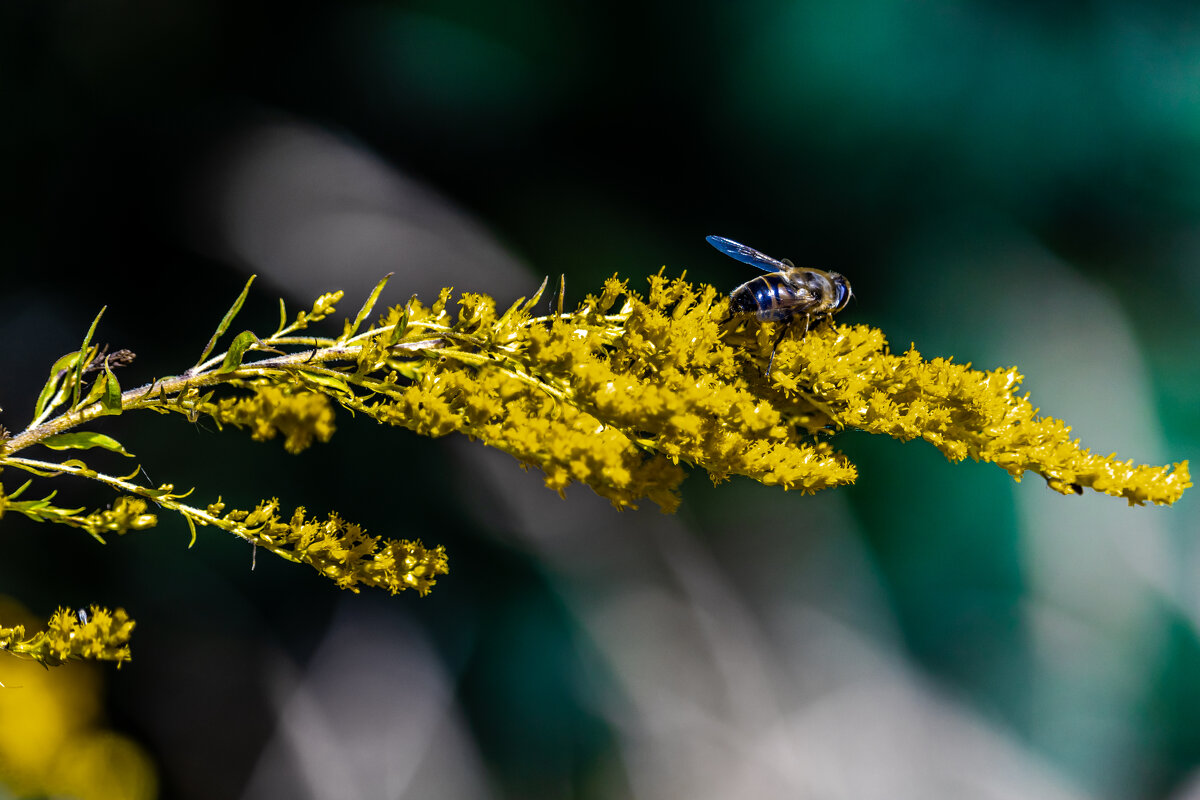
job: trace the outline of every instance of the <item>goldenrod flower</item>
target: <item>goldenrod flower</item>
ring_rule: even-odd
[[[438,577],[448,572],[445,550],[440,546],[428,550],[418,541],[385,539],[367,535],[361,527],[331,514],[323,521],[307,519],[305,508],[297,508],[287,522],[280,520],[278,500],[261,502],[253,511],[231,510],[225,513],[223,503],[211,504],[206,512],[216,519],[211,522],[287,560],[308,565],[335,581],[339,587],[358,592],[360,585],[385,589],[393,594],[411,588],[423,596],[429,592]]]
[[[374,587],[425,594],[447,570],[446,552],[414,541],[377,538],[336,514],[312,520],[301,507],[284,519],[274,499],[248,511],[189,506],[170,484],[152,487],[94,469],[76,457],[62,461],[30,459],[17,453],[39,443],[54,450],[98,448],[129,456],[120,443],[104,434],[78,429],[98,417],[145,409],[247,427],[257,441],[283,435],[285,449],[296,453],[333,434],[333,404],[430,437],[461,433],[543,471],[546,486],[561,493],[574,483],[584,484],[622,509],[649,499],[666,512],[677,509],[680,485],[690,469],[703,469],[715,483],[737,475],[806,494],[855,481],[856,469],[831,443],[847,428],[930,442],[953,461],[969,458],[998,464],[1018,480],[1027,472],[1040,473],[1057,492],[1077,493],[1086,487],[1136,503],[1173,503],[1191,483],[1186,461],[1169,466],[1143,466],[1093,454],[1072,438],[1065,422],[1041,416],[1019,389],[1021,379],[1015,367],[981,371],[940,358],[926,360],[913,348],[895,355],[878,329],[820,322],[802,335],[779,338],[779,324],[731,316],[728,299],[713,287],[652,275],[645,297],[614,276],[574,310],[566,310],[561,285],[552,313],[534,316],[543,290],[499,313],[490,296],[463,293],[453,313],[449,288],[428,308],[415,299],[385,312],[376,327],[368,322],[386,279],[336,338],[297,335],[310,324],[331,315],[342,294],[327,293],[289,323],[282,305],[279,328],[265,339],[248,330],[236,335],[224,353],[211,355],[248,295],[248,284],[190,370],[123,392],[112,368],[128,365],[133,354],[108,354],[90,344],[99,316],[77,351],[58,360],[34,408],[34,424],[15,436],[0,439],[0,464],[47,477],[74,475],[102,482],[125,494],[109,509],[86,514],[42,500],[16,500],[28,484],[6,496],[0,486],[0,510],[83,528],[94,536],[149,528],[158,521],[146,503],[181,514],[191,527],[216,526],[289,560],[307,564],[345,588]],[[44,663],[68,657],[122,658],[117,634],[133,627],[119,612],[98,614],[80,629],[65,611],[36,644]],[[769,378],[763,369],[775,353]]]
[[[915,349],[892,355],[881,332],[871,327],[824,324],[780,344],[769,381],[762,373],[776,337],[774,324],[729,318],[726,299],[713,288],[655,276],[645,299],[614,277],[574,312],[531,318],[532,303],[516,305],[499,318],[490,297],[463,295],[457,321],[448,320],[445,291],[431,310],[415,302],[390,311],[381,323],[406,329],[397,342],[416,342],[439,333],[446,343],[419,351],[420,361],[392,361],[391,380],[368,386],[377,396],[340,398],[340,402],[383,421],[433,436],[459,431],[544,470],[548,487],[561,491],[572,482],[584,483],[622,508],[649,497],[667,511],[675,510],[684,465],[704,469],[715,482],[736,474],[807,493],[854,481],[855,468],[829,444],[833,434],[848,428],[931,442],[952,460],[970,458],[997,463],[1018,479],[1028,470],[1043,475],[1055,490],[1070,494],[1086,487],[1125,498],[1132,504],[1173,502],[1190,483],[1186,461],[1172,467],[1147,467],[1096,456],[1069,438],[1067,425],[1038,415],[1027,399],[1016,395],[1021,379],[1015,369],[980,371],[942,359],[924,360]]]
[[[209,403],[198,406],[197,411],[210,415],[219,424],[231,424],[252,429],[251,437],[256,441],[269,441],[282,432],[285,438],[284,447],[287,452],[295,454],[307,449],[316,440],[327,443],[335,431],[334,415],[331,403],[326,396],[288,384],[273,385],[265,379],[236,385],[252,390],[252,396],[224,398],[215,404]]]
[[[59,608],[50,619],[45,629],[26,639],[24,626],[18,625],[11,628],[0,628],[0,650],[37,661],[46,666],[56,666],[73,659],[107,660],[119,663],[130,660],[129,640],[135,624],[123,609],[110,610],[92,605],[88,611],[75,612],[68,608]]]

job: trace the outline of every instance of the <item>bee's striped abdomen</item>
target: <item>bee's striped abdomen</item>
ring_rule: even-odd
[[[731,307],[734,312],[743,313],[754,313],[762,321],[786,321],[791,319],[797,304],[797,288],[793,285],[780,273],[771,273],[754,278],[736,289],[731,297]]]

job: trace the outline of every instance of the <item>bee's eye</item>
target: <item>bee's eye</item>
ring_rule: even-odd
[[[848,304],[852,294],[848,281],[843,277],[839,275],[834,283],[837,290],[837,300],[835,306],[835,310],[841,310]]]

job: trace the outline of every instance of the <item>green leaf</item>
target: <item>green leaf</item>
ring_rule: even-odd
[[[406,305],[404,310],[400,315],[386,341],[386,346],[390,347],[400,341],[404,334],[406,333],[409,313],[409,309]]]
[[[49,496],[40,500],[22,501],[11,505],[12,508],[23,513],[30,512],[37,512],[49,508],[59,508],[52,506],[51,501],[56,492],[52,492]],[[61,511],[67,514],[76,514],[83,510],[83,507],[72,509],[61,508]]]
[[[32,484],[32,480],[30,478],[16,490],[7,495],[7,500],[14,500],[18,497]]]
[[[174,500],[184,498],[196,491],[194,487],[183,494],[175,494],[173,484],[163,484],[159,489],[142,489],[141,493],[150,498],[156,501],[160,499]]]
[[[342,341],[345,341],[353,337],[356,332],[372,311],[382,291],[394,273],[388,273],[374,288],[362,307],[358,313],[352,326],[343,334]]]
[[[217,371],[217,375],[233,371],[240,367],[245,353],[253,345],[261,343],[257,336],[252,332],[248,330],[237,335],[230,347],[221,366]]]
[[[42,390],[35,405],[34,420],[39,420],[47,409],[47,405],[54,396],[67,372],[79,353],[75,352],[60,357],[51,368],[49,378]]]
[[[15,461],[8,464],[11,466],[17,468],[29,473],[42,477],[57,477],[63,474],[61,469],[47,470],[43,469]]]
[[[79,352],[79,358],[75,361],[72,409],[78,405],[80,393],[83,369],[88,359],[90,343],[100,319],[106,309],[105,305],[94,319],[86,335]]]
[[[83,408],[87,407],[98,401],[102,402],[105,393],[109,385],[107,378],[102,372],[92,382],[86,395],[78,402],[78,407]]]
[[[499,331],[504,329],[510,318],[525,301],[525,297],[521,297],[512,304],[501,316],[494,325],[495,330]]]
[[[110,369],[106,360],[104,367],[105,376],[104,377],[105,383],[104,392],[101,398],[101,403],[104,409],[111,414],[116,415],[120,415],[123,410],[120,385],[116,377]]]
[[[193,369],[203,364],[215,347],[216,343],[227,330],[238,313],[247,297],[251,286],[257,275],[251,275],[240,294],[222,320]]]
[[[546,276],[538,289],[525,305],[523,310],[527,312],[531,311],[537,304],[540,300],[548,284],[548,276]]]
[[[80,449],[89,449],[95,447],[100,447],[132,458],[132,453],[127,452],[119,442],[109,436],[93,432],[77,432],[53,435],[43,440],[39,443],[53,450]]]
[[[536,306],[546,288],[548,281],[548,277],[543,280],[539,288],[535,293],[527,302],[523,296],[514,302],[495,323],[494,328],[497,332],[503,330],[511,318],[519,309],[523,313],[527,313]]]
[[[133,480],[138,474],[142,472],[142,468],[139,464],[130,474],[121,476],[117,476],[121,481],[129,482]]]
[[[302,369],[298,369],[296,374],[300,377],[307,383],[312,384],[338,392],[349,394],[353,393],[350,386],[344,379],[339,378],[323,373],[317,373]]]

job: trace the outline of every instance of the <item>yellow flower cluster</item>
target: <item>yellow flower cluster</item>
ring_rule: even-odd
[[[310,391],[288,384],[272,383],[266,379],[250,382],[238,382],[234,384],[253,390],[253,395],[220,399],[216,404],[200,403],[195,410],[210,415],[219,425],[228,424],[250,429],[254,441],[269,441],[279,434],[285,437],[284,446],[287,452],[295,454],[307,449],[315,439],[324,442],[329,441],[335,431],[334,416],[331,403],[325,395]]]
[[[19,625],[9,628],[0,628],[0,649],[37,661],[46,666],[58,666],[70,659],[83,659],[116,661],[119,665],[131,658],[128,642],[135,624],[122,609],[110,610],[92,605],[87,612],[75,612],[68,608],[60,608],[53,614],[45,629],[26,640],[24,626]]]
[[[900,439],[925,438],[955,461],[966,457],[998,463],[1018,479],[1026,470],[1040,473],[1059,491],[1072,492],[1086,486],[1136,502],[1171,503],[1190,483],[1186,462],[1168,467],[1140,467],[1093,455],[1068,438],[1069,428],[1055,419],[1039,418],[1026,399],[1014,396],[1020,380],[1015,370],[978,371],[940,359],[926,361],[914,350],[894,356],[877,329],[824,324],[780,344],[769,380],[762,374],[779,330],[750,318],[729,318],[727,299],[713,288],[659,276],[653,276],[645,299],[615,277],[574,311],[550,315],[533,318],[533,302],[520,301],[501,316],[488,296],[463,294],[456,321],[448,310],[448,289],[430,309],[415,301],[390,310],[381,321],[401,347],[440,335],[439,347],[394,351],[385,380],[365,384],[374,395],[338,397],[345,406],[432,437],[460,431],[544,471],[548,487],[561,491],[572,482],[584,483],[621,508],[649,497],[665,511],[675,510],[684,465],[705,469],[714,482],[736,475],[806,493],[855,481],[855,467],[827,441],[839,429],[851,427]]]
[[[772,377],[801,405],[817,402],[839,426],[886,434],[902,441],[921,438],[933,444],[953,462],[966,458],[999,464],[1018,481],[1027,470],[1044,476],[1050,487],[1064,494],[1081,493],[1083,487],[1127,499],[1130,505],[1174,503],[1191,484],[1187,461],[1168,466],[1139,465],[1093,454],[1070,436],[1070,427],[1060,420],[1039,416],[1027,397],[1016,396],[1022,378],[1015,368],[981,371],[940,358],[925,361],[915,347],[898,356],[889,352],[882,333],[866,326],[836,327],[781,345],[776,364],[780,374]]]
[[[428,550],[419,541],[389,540],[367,535],[361,526],[348,522],[331,513],[325,521],[306,519],[305,508],[297,508],[287,522],[280,520],[278,500],[261,502],[253,511],[236,510],[224,511],[224,504],[219,502],[208,507],[207,513],[220,519],[219,524],[251,542],[293,562],[307,564],[335,582],[339,587],[357,592],[360,586],[382,588],[393,594],[411,588],[423,596],[429,592],[439,576],[448,573],[446,553],[442,545]]]
[[[37,521],[48,521],[55,522],[84,530],[103,543],[105,534],[114,533],[121,535],[134,530],[144,530],[156,526],[157,518],[155,514],[147,512],[147,502],[136,497],[122,496],[117,498],[110,509],[97,510],[85,515],[80,513],[83,509],[73,509],[56,506],[52,503],[54,493],[39,500],[17,501],[17,497],[21,496],[31,483],[27,482],[10,494],[6,494],[0,483],[0,519],[10,509]]]
[[[82,526],[98,538],[105,533],[115,533],[120,535],[136,530],[145,530],[157,525],[157,515],[147,512],[148,504],[144,499],[128,496],[120,496],[113,503],[110,509],[97,510],[86,517]]]
[[[397,378],[374,388],[385,399],[351,404],[381,421],[437,437],[457,430],[544,470],[547,486],[560,492],[573,481],[584,483],[619,507],[630,507],[647,497],[669,512],[678,507],[678,486],[686,475],[680,464],[704,467],[715,481],[735,475],[809,492],[854,480],[854,467],[824,443],[812,441],[805,426],[811,415],[787,417],[739,376],[747,368],[744,356],[721,340],[716,290],[706,286],[699,294],[683,281],[652,278],[651,302],[642,301],[619,281],[610,279],[600,297],[591,297],[574,313],[532,320],[529,306],[515,307],[499,318],[490,297],[463,295],[457,324],[448,324],[445,293],[430,310],[413,301],[406,309],[393,309],[383,324],[407,323],[409,340],[446,328],[450,345],[429,353],[425,364],[400,364],[398,372],[413,379],[404,385]],[[608,313],[621,295],[626,298],[617,314]]]

